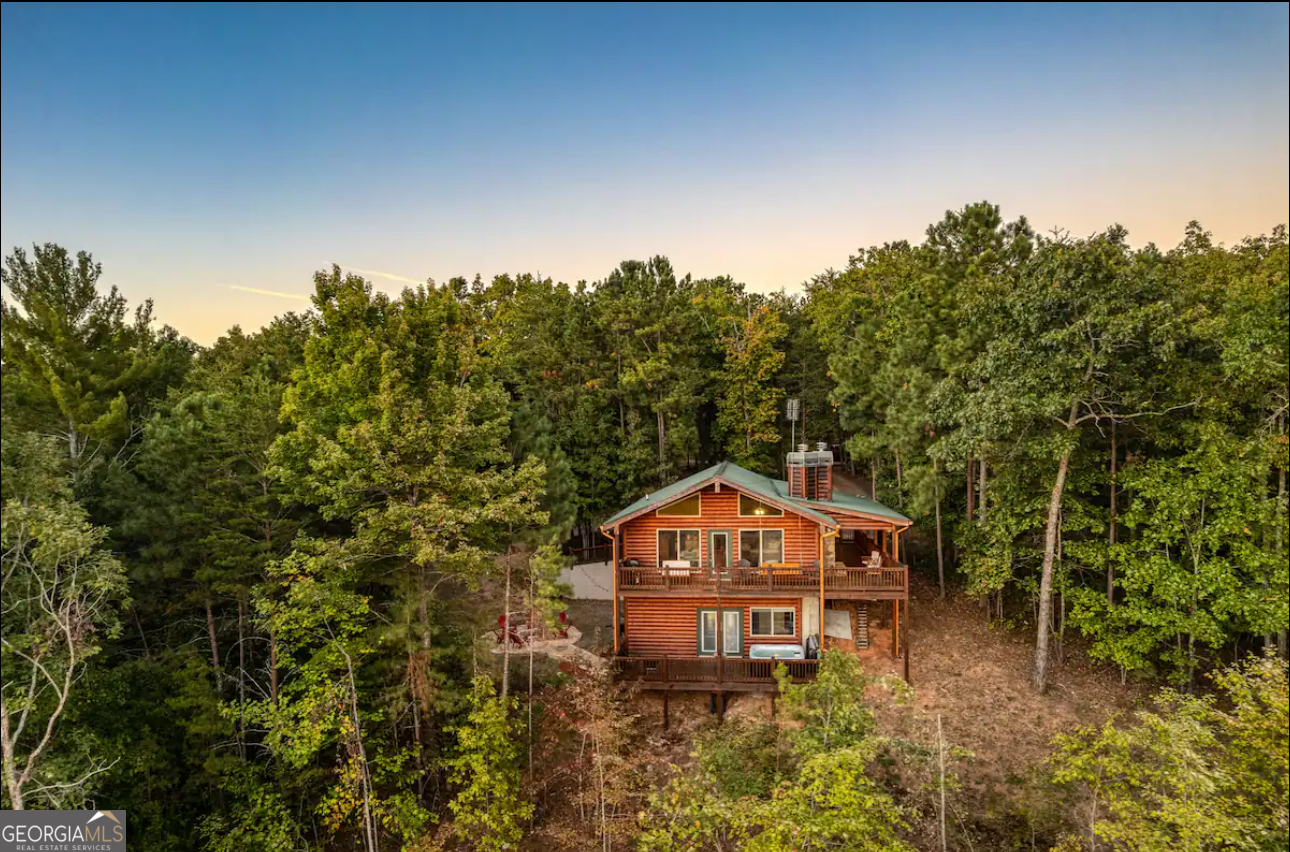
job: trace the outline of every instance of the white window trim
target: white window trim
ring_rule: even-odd
[[[686,532],[693,532],[697,534],[699,539],[699,548],[696,560],[702,566],[703,549],[704,545],[702,529],[696,528],[658,528],[655,535],[656,555],[655,565],[659,566],[663,566],[659,536],[665,532],[673,532],[677,533],[678,552],[677,557],[678,560],[684,558],[681,554],[681,533]]]
[[[742,534],[745,532],[756,532],[759,536],[759,564],[762,562],[761,557],[764,552],[764,539],[763,537],[765,533],[778,533],[781,537],[781,562],[786,560],[786,541],[785,530],[778,528],[742,528],[738,530],[739,541],[737,543],[738,550],[735,556],[736,565],[742,557]]]
[[[784,638],[798,635],[798,617],[796,607],[759,607],[750,607],[748,612],[750,637],[755,638]],[[774,614],[780,612],[787,612],[793,615],[793,632],[785,634],[772,633],[768,634],[752,633],[754,621],[753,613],[757,611],[770,612],[772,616],[772,626],[774,622]]]
[[[657,517],[666,518],[698,518],[702,517],[702,491],[697,491],[693,493],[685,495],[659,507],[654,510]],[[682,501],[690,499],[692,497],[698,498],[698,512],[692,515],[661,514],[661,510],[665,509]]]
[[[741,518],[769,517],[780,518],[785,516],[785,510],[768,502],[744,493],[740,492],[737,501],[737,516]],[[745,514],[742,510],[742,502],[745,497],[763,505],[770,509],[776,510],[779,514],[774,515],[768,514],[763,515],[749,514]]]
[[[712,651],[705,648],[703,643],[707,635],[703,627],[703,620],[706,614],[710,612],[714,614],[714,628],[716,627],[715,622],[720,616],[719,611],[714,609],[700,609],[697,613],[699,624],[697,628],[698,635],[697,652],[699,656],[716,656],[716,629],[711,633],[712,647]]]

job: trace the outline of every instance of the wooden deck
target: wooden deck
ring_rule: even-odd
[[[794,680],[814,680],[818,671],[818,660],[779,660],[724,657],[638,656],[619,656],[612,659],[615,676],[620,681],[633,682],[645,690],[728,692],[774,692],[778,687],[773,673],[777,665],[785,665]]]
[[[618,567],[617,590],[623,596],[705,595],[709,594],[763,596],[807,596],[820,593],[820,574],[817,568],[776,567],[716,569],[703,568],[629,567]],[[894,564],[876,568],[838,566],[824,569],[824,589],[827,597],[838,599],[852,598],[873,600],[904,599],[908,598],[908,572],[905,566]]]

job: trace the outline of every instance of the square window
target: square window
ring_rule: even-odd
[[[699,530],[658,530],[658,559],[660,565],[669,562],[687,560],[696,565],[700,558],[700,550],[701,534]]]
[[[792,637],[796,635],[795,622],[795,610],[788,608],[751,608],[750,613],[751,635],[758,637]]]

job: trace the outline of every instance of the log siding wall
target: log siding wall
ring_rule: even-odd
[[[689,598],[627,598],[625,602],[628,654],[632,656],[695,656],[697,652],[697,612],[701,609],[716,609],[718,601],[714,596]],[[801,643],[802,626],[801,599],[771,598],[721,598],[721,610],[742,609],[744,655],[752,643]],[[749,611],[753,608],[794,609],[794,636],[752,637],[751,632],[751,619]]]
[[[739,530],[779,529],[784,531],[784,561],[810,565],[819,559],[819,525],[787,510],[782,517],[740,517],[738,513],[739,492],[727,485],[717,492],[712,485],[701,490],[701,516],[690,518],[658,515],[655,511],[628,521],[622,528],[622,559],[636,559],[643,565],[658,565],[657,534],[659,530],[700,530],[700,565],[709,565],[709,530],[728,530],[732,532],[731,551],[733,565],[738,563]]]

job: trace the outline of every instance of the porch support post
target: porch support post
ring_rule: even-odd
[[[825,633],[824,625],[825,619],[825,548],[824,527],[819,525],[819,558],[818,562],[819,584],[819,608],[818,619],[819,641],[819,655],[823,656]]]
[[[892,533],[893,547],[893,558],[898,564],[900,561],[900,553],[899,542],[900,528],[894,528]]]
[[[910,648],[908,640],[906,635],[903,645],[903,676],[906,683],[908,684],[910,680]],[[908,597],[905,597],[905,604],[906,620],[909,621],[909,610],[910,602]]]
[[[613,605],[612,610],[613,650],[614,657],[619,655],[619,574],[618,536],[616,528],[611,538],[612,544],[611,554],[612,592]]]
[[[892,658],[895,659],[898,655],[899,614],[899,599],[893,600],[892,624],[891,651]]]

